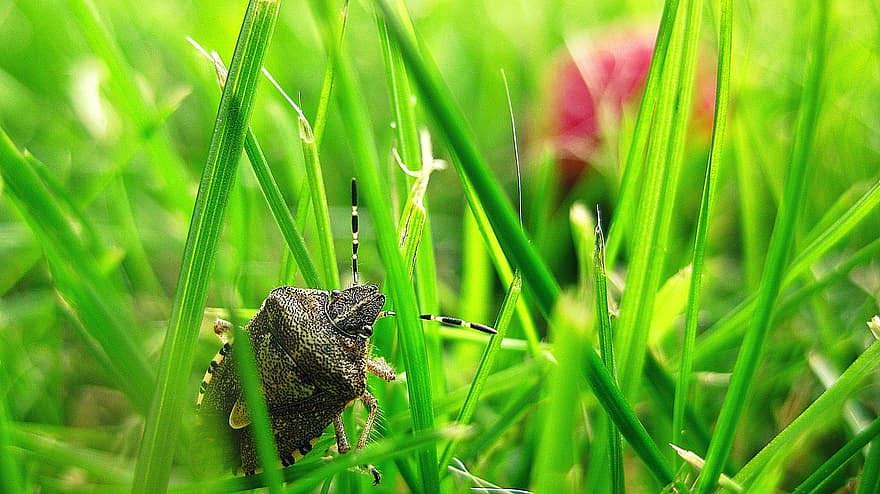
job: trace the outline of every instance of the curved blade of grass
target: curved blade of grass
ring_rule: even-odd
[[[853,393],[857,392],[866,379],[876,370],[880,359],[880,343],[874,342],[845,370],[838,381],[821,395],[747,463],[736,475],[733,479],[741,483],[748,483],[769,459],[778,454],[788,455],[814,432],[830,422],[839,419],[838,412]]]
[[[121,49],[114,41],[114,37],[101,19],[97,8],[92,0],[68,0],[67,4],[79,26],[79,30],[93,51],[107,65],[115,95],[115,102],[137,126],[133,136],[139,136],[153,129],[161,119],[159,113],[148,104],[141,92],[134,76],[135,72],[128,64]],[[191,211],[189,201],[191,194],[186,185],[190,183],[186,168],[177,155],[167,134],[160,128],[154,132],[147,145],[147,149],[154,168],[159,171],[163,192],[163,199],[181,214],[186,214]]]
[[[241,155],[264,55],[268,47],[277,17],[280,2],[269,0],[251,0],[248,5],[232,59],[230,73],[224,88],[185,247],[172,311],[159,365],[159,376],[150,411],[147,417],[132,490],[136,493],[164,492],[169,477],[180,424],[180,417],[185,404],[185,381],[191,368],[199,326],[206,299],[208,282],[212,269],[227,203]]]
[[[399,336],[405,364],[413,427],[416,432],[432,430],[434,426],[433,403],[425,342],[420,323],[414,288],[408,278],[404,262],[398,247],[396,229],[392,216],[387,189],[379,174],[380,167],[364,97],[359,91],[350,62],[346,54],[327,41],[336,38],[337,29],[325,5],[315,1],[313,9],[318,12],[324,26],[326,44],[330,46],[331,56],[335,59],[338,102],[346,124],[359,178],[359,183],[370,209],[378,240],[379,252],[386,270],[386,281],[397,315],[396,319],[399,326]],[[426,492],[435,492],[439,490],[439,477],[437,471],[437,453],[434,447],[420,449],[418,456],[422,483]]]
[[[421,56],[413,41],[406,33],[399,18],[383,0],[377,0],[392,36],[396,39],[412,76],[419,88],[427,108],[441,129],[456,158],[454,162],[466,191],[472,179],[475,194],[487,208],[488,217],[511,264],[518,266],[529,285],[543,314],[549,317],[559,293],[559,287],[546,266],[528,242],[508,201],[499,188],[478,151],[459,109],[455,106],[447,88],[441,84],[436,69],[429,68],[429,62]],[[586,352],[588,381],[593,387],[594,393],[638,454],[662,484],[668,484],[672,479],[672,475],[655,444],[645,430],[611,378],[596,352],[591,349]],[[477,209],[471,204],[472,212]]]
[[[689,291],[684,338],[682,347],[678,381],[676,388],[673,413],[671,443],[680,445],[684,426],[685,410],[691,386],[691,375],[693,367],[693,350],[695,346],[700,305],[700,293],[710,218],[714,204],[715,191],[717,187],[718,169],[726,125],[730,82],[730,62],[732,39],[732,0],[723,0],[720,7],[720,27],[716,84],[716,96],[713,129],[693,251],[692,264],[692,273]]]
[[[96,358],[107,366],[115,382],[139,410],[144,411],[148,408],[145,390],[153,385],[154,375],[138,345],[131,336],[131,329],[134,325],[127,304],[121,299],[117,284],[105,275],[92,254],[86,249],[56,198],[40,179],[34,167],[35,159],[19,152],[4,131],[0,128],[0,173],[6,185],[9,197],[20,211],[42,247],[49,262],[59,292],[72,309],[85,333],[86,343],[96,342],[100,350]]]
[[[355,467],[367,464],[377,464],[405,456],[434,443],[440,439],[462,436],[466,432],[459,428],[446,428],[441,430],[418,433],[413,436],[401,436],[394,439],[386,439],[370,444],[362,450],[341,455],[326,463],[321,461],[298,463],[282,470],[285,481],[290,483],[287,489],[288,493],[312,492],[316,486],[326,479]],[[254,475],[245,477],[236,477],[184,486],[172,486],[168,491],[174,494],[199,494],[205,492],[237,492],[265,487],[265,472]]]
[[[869,426],[851,439],[820,466],[792,491],[792,494],[807,494],[819,491],[825,481],[835,476],[837,472],[847,464],[863,448],[876,437],[880,434],[880,418],[873,421]],[[872,444],[872,451],[876,448]]]
[[[121,487],[130,483],[132,479],[132,473],[129,467],[121,465],[119,457],[108,452],[77,446],[36,433],[14,430],[12,438],[14,444],[42,461],[65,468],[75,467],[88,473],[92,478],[113,483],[119,484],[117,492],[125,488]],[[3,491],[12,493],[21,491]]]
[[[320,151],[328,116],[328,110],[331,99],[335,79],[336,65],[336,59],[330,58],[326,66],[319,100],[319,104],[316,113],[314,123],[314,134],[315,148]],[[349,4],[349,0],[344,0],[344,4],[341,12],[339,33],[336,42],[337,49],[342,50],[345,35],[348,22]]]
[[[483,353],[464,402],[455,421],[459,425],[468,425],[472,418],[488,377],[493,368],[499,350],[514,312],[521,289],[521,278],[517,272],[506,294],[493,327],[497,330],[498,334],[492,335]],[[439,469],[441,475],[445,473],[459,443],[456,439],[447,444],[440,458]]]
[[[764,341],[772,320],[772,311],[781,287],[783,271],[793,240],[794,227],[805,198],[807,161],[815,132],[819,110],[819,96],[825,57],[828,16],[828,0],[823,0],[814,4],[814,25],[799,117],[793,145],[792,156],[782,202],[777,216],[753,316],[741,348],[728,390],[706,458],[706,465],[699,478],[695,493],[706,494],[714,489],[722,468],[728,457],[737,425],[746,401],[759,360]]]
[[[389,32],[400,48],[410,74],[420,90],[426,107],[435,120],[456,158],[455,163],[460,177],[472,184],[480,200],[487,209],[488,217],[508,259],[523,270],[523,277],[531,286],[545,315],[550,315],[559,287],[546,266],[526,239],[508,200],[500,188],[476,147],[474,140],[459,110],[440,81],[439,77],[419,52],[399,17],[384,0],[378,0],[377,3],[389,28]]]

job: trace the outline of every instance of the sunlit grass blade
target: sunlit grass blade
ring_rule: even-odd
[[[837,472],[849,462],[859,451],[880,434],[880,418],[873,421],[868,427],[852,438],[842,447],[820,466],[813,471],[807,478],[792,491],[792,494],[807,494],[820,491],[819,490],[827,480],[835,476]],[[874,446],[871,447],[873,452]]]
[[[611,270],[615,265],[619,251],[627,234],[626,229],[631,229],[635,222],[634,211],[638,201],[633,200],[633,195],[641,192],[637,185],[641,183],[645,166],[645,155],[650,137],[651,123],[659,95],[662,73],[666,59],[680,0],[666,0],[660,22],[652,56],[634,129],[623,170],[617,201],[619,209],[616,213],[616,219],[610,227],[606,249],[608,266]]]
[[[207,294],[207,287],[213,264],[226,207],[240,158],[260,76],[260,69],[273,32],[279,7],[278,1],[252,0],[248,6],[232,59],[230,72],[222,96],[181,264],[178,283],[159,366],[159,377],[150,411],[147,417],[136,469],[133,492],[163,492],[169,479],[180,423],[180,417],[186,403],[185,384],[192,364],[197,336]]]
[[[744,407],[760,357],[766,335],[772,322],[772,312],[782,284],[782,276],[793,240],[794,227],[805,199],[807,163],[817,124],[820,89],[824,66],[828,17],[828,2],[823,0],[813,5],[814,23],[797,127],[795,134],[789,170],[782,202],[778,212],[753,316],[738,356],[729,387],[706,458],[706,466],[697,482],[696,493],[705,494],[713,490],[719,474],[730,452],[735,431]]]
[[[550,372],[545,388],[547,402],[543,411],[545,415],[531,475],[531,490],[535,492],[578,492],[581,486],[578,478],[569,474],[577,461],[575,457],[575,435],[573,431],[577,428],[580,397],[579,380],[572,377],[579,375],[583,355],[590,350],[588,340],[589,328],[593,323],[585,305],[566,295],[559,298],[553,325],[552,335],[554,354],[558,364]]]
[[[35,160],[17,150],[4,131],[0,128],[0,175],[5,183],[7,194],[20,211],[42,247],[56,281],[57,289],[81,324],[75,327],[85,330],[84,340],[90,348],[95,348],[95,360],[105,365],[113,380],[139,410],[144,411],[148,408],[145,391],[153,384],[154,375],[137,344],[131,336],[131,328],[134,324],[127,305],[121,297],[118,284],[104,274],[97,259],[86,249],[66,215],[62,206],[40,179],[33,165]],[[90,343],[97,342],[97,348]]]
[[[684,334],[675,396],[673,416],[672,444],[680,444],[684,428],[685,409],[690,393],[693,364],[693,353],[696,339],[699,311],[701,307],[701,289],[710,218],[714,205],[721,157],[726,125],[730,83],[730,62],[732,39],[732,0],[723,0],[721,6],[715,108],[713,131],[694,243],[692,261],[692,272],[689,292]]]
[[[434,426],[433,402],[424,336],[418,318],[419,314],[414,289],[407,275],[406,268],[398,246],[398,238],[391,210],[387,188],[379,173],[380,167],[364,98],[360,92],[347,54],[328,41],[336,38],[338,29],[325,5],[313,5],[323,24],[324,38],[336,65],[337,96],[343,119],[347,125],[348,135],[355,158],[359,187],[362,191],[376,229],[380,255],[386,270],[386,281],[390,297],[393,302],[399,329],[399,336],[405,364],[413,425],[416,432],[432,430]],[[427,493],[439,490],[436,449],[432,446],[418,451],[419,467],[422,483]]]
[[[620,300],[620,318],[617,331],[619,354],[618,366],[620,386],[625,396],[632,397],[636,395],[641,379],[650,327],[644,320],[644,314],[652,314],[667,253],[672,214],[682,166],[682,158],[693,93],[696,53],[701,22],[702,0],[689,0],[679,7],[667,54],[654,54],[666,58],[660,75],[660,89],[645,165],[645,184],[639,196],[634,234],[638,241],[633,243],[633,250],[627,272],[626,287]]]
[[[880,357],[880,343],[875,342],[862,353],[844,372],[836,383],[821,395],[804,411],[778,434],[735,475],[734,479],[741,483],[748,483],[771,457],[777,454],[789,455],[796,447],[800,447],[811,434],[830,422],[839,418],[839,413],[845,403],[877,368]]]
[[[490,338],[488,344],[485,348],[477,368],[467,395],[455,421],[458,425],[468,425],[473,416],[487,379],[497,358],[500,345],[504,338],[514,312],[521,289],[521,279],[517,273],[512,284],[508,289],[497,318],[493,327],[499,332]],[[454,440],[446,445],[440,458],[439,466],[440,474],[444,474],[458,446],[458,442]]]

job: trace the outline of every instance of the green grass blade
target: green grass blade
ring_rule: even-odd
[[[276,467],[279,461],[279,456],[272,427],[269,419],[267,406],[261,390],[260,376],[250,340],[249,334],[243,330],[237,318],[233,317],[235,329],[235,360],[241,381],[242,389],[252,422],[250,426],[253,430],[259,461],[262,467],[267,486],[271,494],[279,494],[283,491],[282,484],[283,480],[280,470]]]
[[[696,489],[697,494],[706,494],[713,490],[722,468],[730,452],[736,427],[745,404],[759,360],[764,341],[772,320],[772,311],[781,287],[783,271],[793,241],[794,227],[805,197],[808,156],[815,133],[819,108],[819,96],[824,66],[828,17],[828,1],[821,1],[814,4],[815,21],[798,121],[785,190],[775,224],[754,313],[739,354],[729,387],[706,458],[706,465],[699,478]]]
[[[6,384],[9,382],[4,368],[0,368],[0,378],[2,378],[2,389],[0,389],[0,485],[4,492],[12,493],[23,492],[21,478],[15,455],[11,452],[13,426],[7,405],[8,398],[8,388]],[[1,361],[0,365],[5,365]]]
[[[60,294],[71,308],[85,334],[83,339],[88,343],[94,341],[97,345],[95,356],[108,370],[114,381],[140,411],[148,409],[145,390],[153,384],[154,376],[130,330],[134,325],[128,306],[120,295],[119,285],[105,275],[94,256],[86,248],[74,229],[57,198],[40,179],[34,167],[36,160],[19,152],[4,131],[0,128],[0,175],[5,183],[7,194],[20,211],[44,250]]]
[[[632,257],[627,273],[626,287],[620,301],[620,319],[617,332],[619,353],[620,386],[626,397],[635,396],[639,386],[644,364],[650,325],[644,323],[644,314],[652,314],[666,257],[673,210],[682,162],[683,149],[692,100],[696,53],[701,15],[701,0],[689,0],[679,12],[661,74],[660,90],[646,164],[646,182],[638,200],[639,206],[636,216],[635,234],[639,241],[634,243]]]
[[[743,484],[749,482],[770,458],[777,454],[788,455],[808,438],[811,433],[839,417],[839,413],[848,398],[858,391],[867,378],[875,372],[880,361],[880,343],[875,342],[862,353],[844,372],[839,379],[773,439],[740,470],[733,479]]]
[[[832,477],[855,456],[870,442],[880,434],[880,418],[873,420],[873,423],[851,439],[820,466],[816,469],[800,484],[792,491],[792,494],[807,494],[818,491],[818,490],[826,480]],[[875,449],[872,445],[872,451]]]
[[[330,57],[326,66],[319,98],[319,102],[314,121],[314,134],[315,148],[320,151],[328,116],[328,112],[335,80],[336,64],[336,60]],[[341,13],[339,34],[336,43],[337,50],[342,50],[343,44],[348,23],[349,0],[345,0]],[[330,51],[329,47],[326,47],[327,51]]]
[[[461,114],[448,94],[448,90],[442,86],[436,73],[420,55],[414,43],[407,35],[398,17],[383,0],[378,2],[391,34],[395,37],[412,76],[419,88],[428,109],[443,132],[455,155],[456,168],[465,188],[472,179],[474,191],[486,208],[487,215],[508,259],[522,270],[523,278],[530,286],[542,313],[549,316],[559,292],[559,286],[527,240],[509,203],[500,190],[479,153]],[[616,386],[595,351],[586,351],[588,381],[599,399],[635,450],[661,483],[668,484],[673,478],[657,448]]]
[[[588,339],[589,327],[593,321],[583,304],[568,296],[564,296],[559,299],[553,323],[553,347],[557,365],[551,371],[545,386],[547,402],[542,411],[545,415],[532,469],[531,490],[535,492],[579,492],[581,487],[577,482],[577,478],[570,475],[570,471],[577,463],[573,431],[577,428],[580,399],[579,381],[572,377],[579,374],[584,354],[589,351]]]
[[[192,364],[197,336],[207,294],[207,287],[222,226],[223,218],[241,154],[263,60],[273,32],[279,7],[278,1],[252,0],[248,6],[232,59],[230,72],[222,96],[181,264],[180,275],[159,366],[159,377],[150,411],[147,417],[136,469],[133,492],[164,492],[169,477],[180,424],[180,416],[186,404],[185,382]]]
[[[864,465],[856,494],[868,494],[877,493],[880,488],[880,441],[873,441],[871,447]]]
[[[261,190],[281,232],[301,272],[307,286],[313,288],[324,287],[318,277],[316,269],[306,248],[304,239],[296,227],[296,224],[267,162],[262,149],[252,131],[248,129],[245,139],[244,148],[260,185]],[[330,272],[325,261],[325,273],[335,273],[338,281],[338,273],[334,259]]]
[[[389,287],[388,291],[396,312],[400,339],[405,364],[413,427],[416,432],[432,430],[434,426],[433,402],[424,336],[418,318],[419,314],[414,289],[409,279],[399,248],[395,225],[391,215],[390,196],[379,172],[380,167],[364,98],[359,90],[347,55],[328,43],[336,65],[337,95],[343,118],[347,126],[351,147],[354,153],[359,184],[370,210],[379,243],[379,252],[386,270],[386,282]],[[439,488],[439,477],[437,471],[437,453],[434,447],[421,449],[418,454],[419,468],[422,482],[426,492],[436,492]],[[324,5],[315,5],[314,11],[318,12],[324,25],[325,41],[335,39],[338,30]]]
[[[398,15],[384,0],[378,0],[377,3],[389,28],[389,32],[395,40],[400,49],[410,74],[418,87],[427,111],[432,115],[455,156],[454,163],[461,179],[470,182],[487,211],[489,220],[511,264],[518,266],[522,269],[524,279],[531,287],[545,316],[550,314],[556,297],[559,293],[559,286],[522,232],[519,222],[508,200],[500,188],[476,147],[473,137],[459,110],[440,81],[436,72],[422,56]]]
[[[699,312],[701,305],[700,296],[709,223],[714,204],[715,191],[717,187],[719,161],[722,155],[722,148],[726,125],[730,83],[730,62],[732,39],[732,0],[726,0],[721,3],[720,30],[719,39],[716,95],[713,131],[694,243],[692,262],[692,271],[686,316],[684,339],[680,359],[678,383],[676,389],[673,415],[672,444],[680,445],[684,426],[685,410],[691,387],[691,375],[693,367],[693,351],[696,339]]]
[[[183,216],[191,211],[189,201],[191,193],[187,186],[190,182],[185,166],[173,150],[173,145],[163,128],[155,128],[161,120],[161,115],[148,104],[138,87],[136,79],[133,75],[135,71],[128,64],[121,49],[116,43],[113,35],[102,20],[97,7],[92,0],[68,0],[67,4],[78,24],[78,33],[84,37],[95,54],[103,60],[112,76],[112,84],[116,103],[137,126],[133,133],[134,137],[150,133],[151,129],[157,129],[147,145],[147,150],[155,169],[159,171],[162,184],[163,198]]]
[[[505,296],[494,325],[498,333],[490,338],[481,358],[467,395],[455,421],[459,425],[469,425],[487,380],[497,358],[501,343],[505,336],[521,291],[521,278],[517,272]],[[455,439],[447,444],[440,458],[439,469],[441,476],[445,472],[459,444]]]
[[[595,307],[598,324],[598,331],[602,361],[608,369],[613,380],[617,378],[613,340],[613,332],[609,309],[607,293],[607,276],[605,258],[605,248],[601,225],[597,223],[595,234],[595,246],[593,260],[593,268],[595,299]],[[609,420],[608,425],[608,431],[611,477],[611,488],[613,493],[621,493],[625,492],[622,443],[620,434],[615,424]]]
[[[643,168],[646,166],[645,155],[649,141],[652,120],[659,95],[661,79],[660,75],[663,71],[680,0],[666,0],[661,18],[645,85],[633,133],[633,137],[628,150],[621,180],[617,203],[619,209],[616,213],[617,219],[611,224],[606,248],[608,268],[613,269],[620,249],[627,232],[623,230],[634,223],[634,207],[639,203],[632,198],[641,191],[635,186],[641,182]]]

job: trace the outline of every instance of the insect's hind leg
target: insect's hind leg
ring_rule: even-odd
[[[333,422],[337,444],[337,449],[340,454],[344,454],[351,449],[347,436],[345,432],[344,424],[341,412],[334,417]]]
[[[223,344],[217,354],[212,358],[201,382],[196,404],[197,408],[201,407],[207,387],[210,383],[216,370],[231,351],[233,340],[233,330],[234,326],[231,322],[221,319],[217,319],[214,324],[213,330]]]

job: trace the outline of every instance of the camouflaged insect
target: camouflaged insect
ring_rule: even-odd
[[[370,357],[368,339],[377,318],[395,314],[381,311],[386,299],[375,285],[357,283],[358,220],[356,184],[352,180],[352,269],[354,285],[346,289],[329,291],[282,286],[271,291],[244,331],[252,345],[271,424],[282,466],[290,465],[309,452],[328,425],[334,423],[338,451],[345,454],[350,448],[341,415],[344,409],[356,400],[361,400],[369,412],[356,446],[359,450],[366,445],[378,413],[378,402],[366,387],[367,372],[387,381],[394,381],[396,373],[383,359]],[[224,345],[210,363],[201,385],[197,403],[201,417],[229,425],[227,430],[240,458],[242,471],[253,474],[259,466],[255,443],[236,365],[231,323],[218,319],[214,329]],[[469,327],[493,334],[495,329],[453,318],[425,314],[420,318],[448,325]],[[368,465],[375,484],[381,480],[378,470]]]

